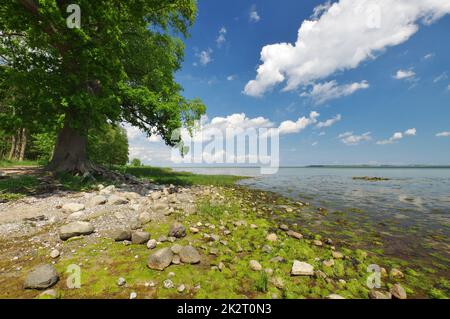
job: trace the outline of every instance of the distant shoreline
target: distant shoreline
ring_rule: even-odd
[[[450,165],[401,165],[397,166],[393,165],[377,165],[379,166],[371,165],[308,165],[304,166],[280,166],[279,169],[286,168],[329,168],[362,169],[450,169]],[[252,168],[257,169],[261,168],[258,166],[166,166],[173,169],[219,169],[238,169],[243,168],[250,169]]]

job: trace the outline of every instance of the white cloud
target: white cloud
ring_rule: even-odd
[[[259,22],[261,18],[256,9],[256,5],[252,5],[249,15],[249,20],[252,22]]]
[[[339,114],[334,117],[323,122],[319,122],[316,126],[316,128],[326,128],[330,127],[341,120],[342,118],[341,114]]]
[[[320,142],[316,141],[312,143],[313,148],[314,147],[318,145],[319,143]]]
[[[369,83],[366,81],[357,82],[349,84],[340,85],[334,80],[328,82],[322,83],[314,84],[310,92],[303,92],[300,96],[306,97],[310,97],[317,105],[322,104],[330,100],[336,99],[344,96],[348,96],[354,93],[359,90],[369,88]]]
[[[316,6],[313,10],[313,14],[311,15],[311,19],[314,20],[318,20],[323,13],[329,10],[332,4],[331,5],[331,1],[327,1],[326,3]]]
[[[366,60],[375,59],[376,55],[390,47],[398,45],[406,41],[419,30],[419,24],[429,24],[450,13],[450,1],[434,0],[341,0],[334,3],[316,20],[304,20],[300,27],[297,40],[294,44],[288,43],[279,43],[264,46],[261,51],[261,64],[258,69],[256,78],[248,82],[244,91],[249,96],[261,96],[276,85],[285,82],[284,91],[296,89],[301,86],[310,84],[338,72],[356,68]]]
[[[437,132],[436,137],[450,137],[450,133],[449,131],[445,131],[443,132],[438,133]]]
[[[355,136],[353,132],[347,132],[339,135],[338,137],[341,141],[343,143],[350,146],[354,146],[358,145],[362,142],[364,142],[372,140],[371,133],[372,132],[367,132],[361,135],[356,135]]]
[[[201,51],[201,52],[196,54],[196,55],[199,59],[199,63],[203,66],[205,66],[213,61],[212,56],[213,51],[210,47],[209,49]]]
[[[433,82],[436,83],[437,83],[444,80],[448,79],[448,77],[447,72],[444,72],[438,76],[434,78]]]
[[[310,113],[309,117],[304,116],[298,119],[296,122],[292,121],[286,121],[282,122],[278,128],[279,130],[280,135],[290,134],[297,133],[301,131],[307,127],[313,124],[317,123],[317,119],[320,115],[320,114],[314,111]]]
[[[227,80],[230,81],[234,81],[236,79],[236,75],[229,75],[228,77],[227,75]]]
[[[423,58],[424,60],[428,60],[434,57],[435,57],[435,53],[430,53],[426,54]]]
[[[416,74],[414,71],[410,70],[398,70],[394,76],[392,77],[397,80],[410,79],[414,78]]]
[[[398,142],[404,138],[406,136],[415,136],[417,132],[418,131],[414,128],[412,128],[407,130],[403,133],[401,132],[397,132],[392,135],[389,139],[385,140],[378,141],[376,144],[380,145],[384,145],[393,144]]]
[[[447,87],[447,90],[450,91],[450,83]]]
[[[227,33],[227,29],[224,27],[223,27],[219,30],[219,34],[216,40],[217,45],[219,48],[226,42],[226,38],[225,36]]]

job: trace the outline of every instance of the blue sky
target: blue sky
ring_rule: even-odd
[[[207,119],[245,113],[246,120],[262,117],[277,127],[283,123],[293,126],[302,116],[311,121],[306,125],[297,126],[281,135],[280,144],[281,165],[336,164],[450,164],[450,68],[450,1],[424,0],[383,0],[381,5],[374,7],[371,0],[361,1],[363,8],[355,8],[358,1],[344,0],[331,2],[286,0],[274,1],[239,0],[221,1],[198,0],[199,14],[190,38],[186,40],[185,59],[182,70],[175,75],[187,98],[200,97],[207,106]],[[157,139],[149,141],[135,131],[129,132],[131,157],[139,157],[146,163],[157,165],[170,165],[167,148]],[[305,21],[317,21],[311,33]],[[260,60],[263,47],[267,47],[265,62]],[[317,117],[311,117],[311,112],[320,113]],[[263,66],[263,71],[257,72],[258,66]],[[299,39],[298,33],[301,26],[303,30]]]

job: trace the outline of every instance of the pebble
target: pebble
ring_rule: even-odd
[[[136,299],[137,297],[137,293],[135,292],[131,292],[130,295],[130,299]]]
[[[262,270],[262,266],[261,265],[258,261],[254,260],[250,260],[249,264],[250,268],[254,271],[260,271]]]
[[[404,274],[398,269],[394,268],[390,270],[390,276],[393,278],[404,278]]]
[[[278,238],[276,234],[274,233],[270,233],[272,234],[267,235],[266,239],[271,242],[273,242],[277,241]]]
[[[170,279],[166,279],[163,283],[164,288],[169,289],[174,288],[174,284]]]
[[[157,241],[154,239],[150,239],[147,243],[147,248],[150,249],[154,249],[157,245]]]
[[[291,275],[296,276],[310,276],[314,275],[314,267],[311,265],[305,262],[301,262],[297,260],[294,260],[291,271]]]
[[[126,284],[126,280],[122,277],[120,277],[117,282],[117,285],[120,286],[124,286]]]
[[[58,258],[60,256],[60,252],[56,249],[53,249],[50,254],[50,257],[54,259]]]
[[[186,287],[185,286],[183,283],[182,285],[180,285],[177,289],[178,292],[180,293],[184,292]]]
[[[401,285],[397,283],[398,284],[394,284],[390,290],[391,295],[392,293],[393,298],[398,299],[407,299],[407,295],[405,290]]]

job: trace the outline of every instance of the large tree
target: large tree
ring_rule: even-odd
[[[196,14],[196,0],[68,0],[2,0],[0,4],[0,44],[1,106],[11,111],[0,117],[3,123],[13,119],[18,122],[17,126],[37,125],[41,127],[60,127],[53,157],[48,167],[55,171],[69,171],[75,173],[95,172],[98,168],[89,161],[87,154],[87,138],[89,130],[107,123],[128,122],[150,135],[158,133],[171,147],[180,143],[171,134],[180,127],[190,127],[206,110],[199,99],[187,100],[181,94],[183,89],[174,81],[174,73],[180,68],[184,52],[182,38],[188,36],[188,29],[193,24]],[[81,10],[81,28],[69,28],[67,24],[67,9],[70,4],[77,4]]]

